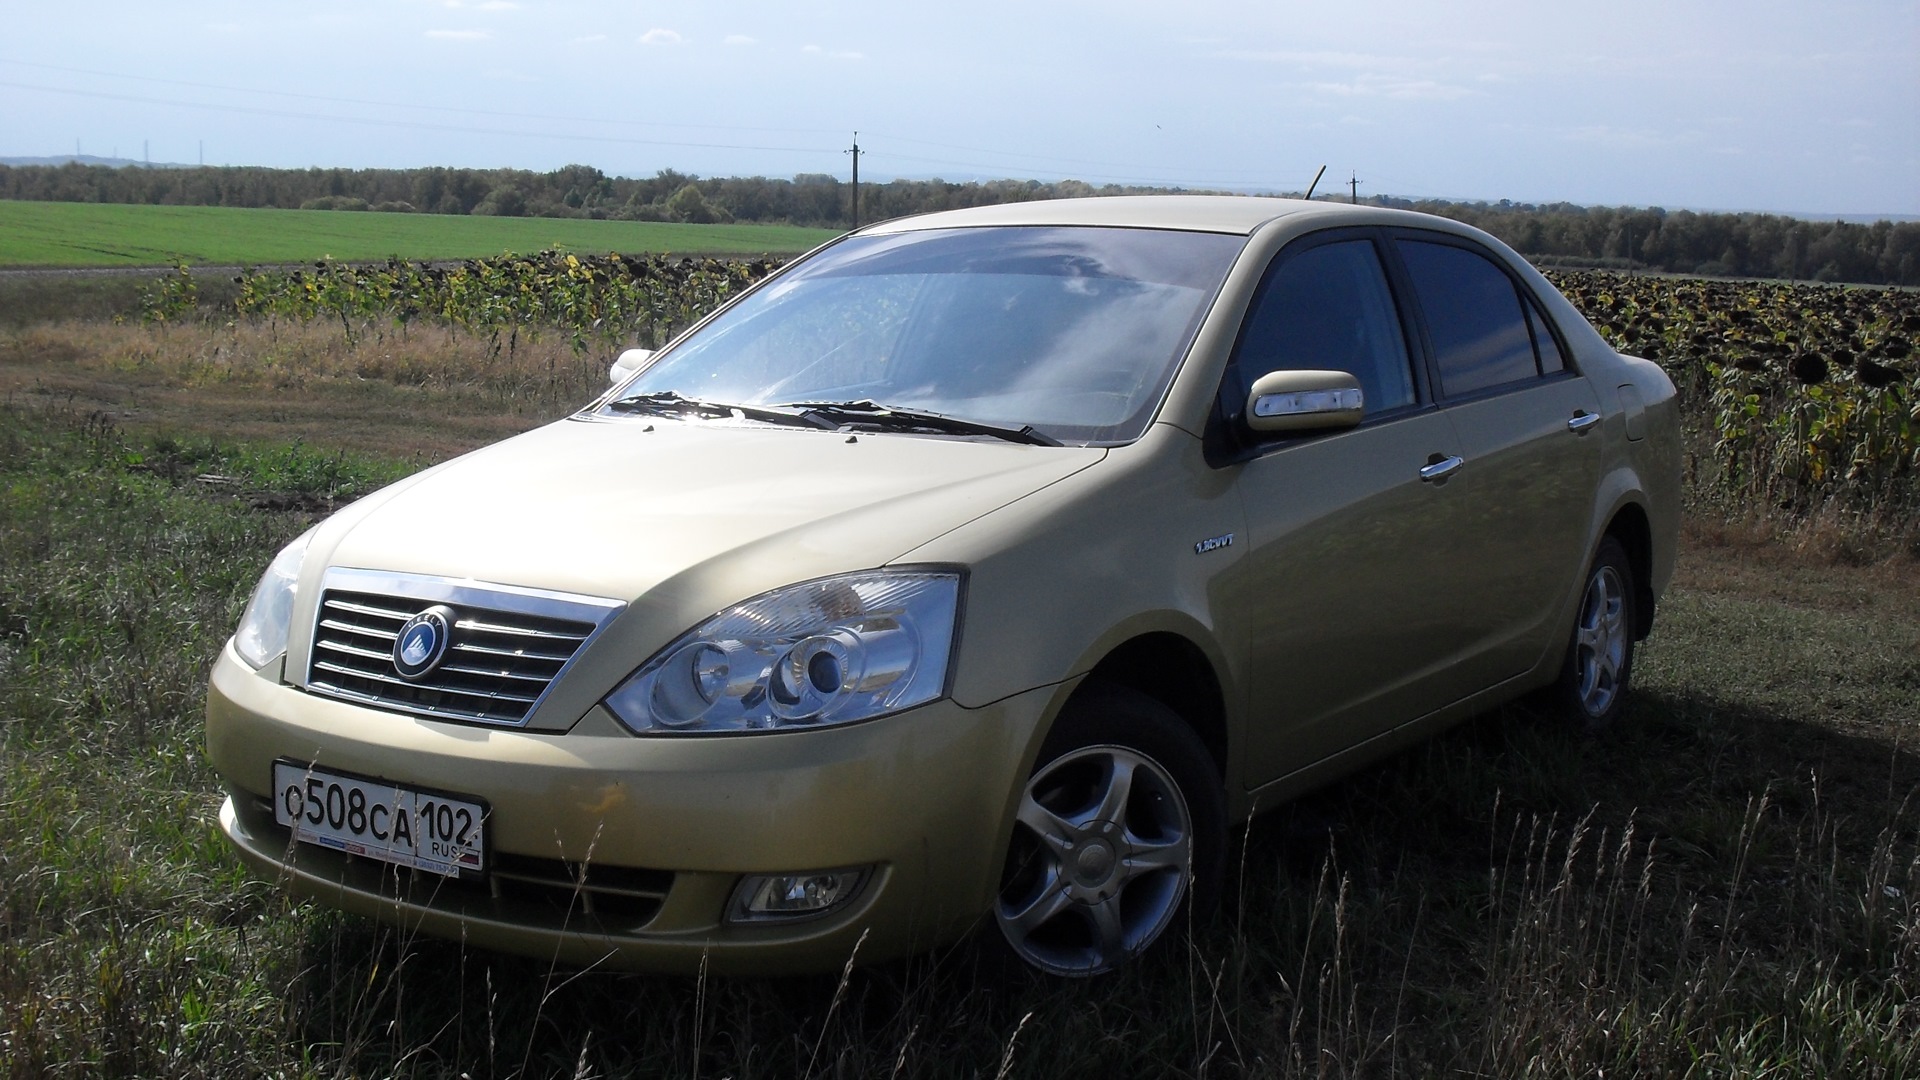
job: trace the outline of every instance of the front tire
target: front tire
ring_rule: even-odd
[[[1217,768],[1192,730],[1161,702],[1129,689],[1090,683],[1069,702],[1042,750],[1039,763],[1022,791],[994,916],[1008,950],[1028,967],[1055,976],[1084,977],[1110,972],[1165,940],[1187,912],[1201,913],[1215,900],[1224,866],[1225,797]]]
[[[1637,621],[1634,572],[1623,545],[1611,534],[1603,540],[1586,575],[1579,608],[1556,693],[1561,708],[1586,731],[1597,731],[1611,724],[1624,709],[1630,687]]]

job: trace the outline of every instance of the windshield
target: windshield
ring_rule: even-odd
[[[620,402],[670,393],[701,402],[762,406],[843,403],[935,414],[1013,430],[1026,428],[1062,443],[1109,444],[1134,440],[1142,434],[1245,237],[1207,233],[1121,228],[1001,227],[936,230],[849,238],[782,274],[655,359],[602,409],[617,414]]]

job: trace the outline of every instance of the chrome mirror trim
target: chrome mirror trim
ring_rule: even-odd
[[[1354,375],[1341,371],[1306,369],[1269,372],[1255,381],[1250,391],[1244,415],[1248,426],[1258,432],[1298,432],[1352,427],[1361,421],[1364,410],[1364,394]]]

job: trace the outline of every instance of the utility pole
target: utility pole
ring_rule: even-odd
[[[859,159],[862,153],[857,143],[857,130],[853,134],[852,149],[844,152],[852,154],[852,223],[853,229],[857,230],[860,226],[859,198],[860,194],[859,179]]]
[[[1350,204],[1357,204],[1357,186],[1359,182],[1352,172],[1350,172]]]

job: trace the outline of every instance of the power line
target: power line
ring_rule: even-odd
[[[896,154],[868,149],[862,151],[883,161],[901,161],[985,171],[993,171],[1014,168],[1025,169],[1030,179],[1077,179],[1082,181],[1150,186],[1278,189],[1286,185],[1270,176],[1254,179],[1225,179],[1170,175],[1153,176],[1137,174],[1127,175],[1075,172],[1064,170],[998,165]]]
[[[837,129],[813,129],[644,121],[503,111],[320,95],[254,87],[244,87],[85,69],[29,62],[0,57],[0,63],[67,73],[252,95],[265,95],[336,104],[361,105],[501,118],[588,123],[619,126],[800,134],[828,134]]]
[[[624,137],[569,134],[547,131],[516,131],[393,119],[385,119],[298,112],[236,105],[164,100],[132,95],[44,86],[0,80],[0,86],[58,94],[289,119],[299,119],[395,128],[523,138],[543,138],[630,145],[818,154],[822,152],[820,147],[806,147],[653,140]]]
[[[1070,159],[957,145],[927,140],[876,133],[876,137],[904,143],[1010,158],[1024,158],[1075,165],[1089,165],[1102,168],[1135,169],[1135,164]]]
[[[488,136],[557,139],[620,145],[818,154],[823,148],[639,138],[605,135],[569,135],[548,131],[523,131],[416,120],[368,117],[174,99],[1,80],[0,86],[54,94],[258,116]],[[1155,186],[1271,189],[1283,186],[1272,177],[1225,179],[1163,173],[1129,164],[1060,158],[966,146],[908,137],[880,135],[889,142],[961,150],[1005,161],[970,161],[880,152],[881,160],[960,168],[981,172],[1020,172],[1037,179],[1078,179],[1092,182]],[[703,131],[773,132],[808,134],[827,130],[617,120],[552,114],[523,113],[331,96],[100,71],[0,58],[0,64],[154,84],[345,105],[368,106],[501,119]],[[1072,171],[1075,165],[1121,170],[1125,173],[1089,173]],[[876,152],[862,147],[859,154],[871,156]]]

